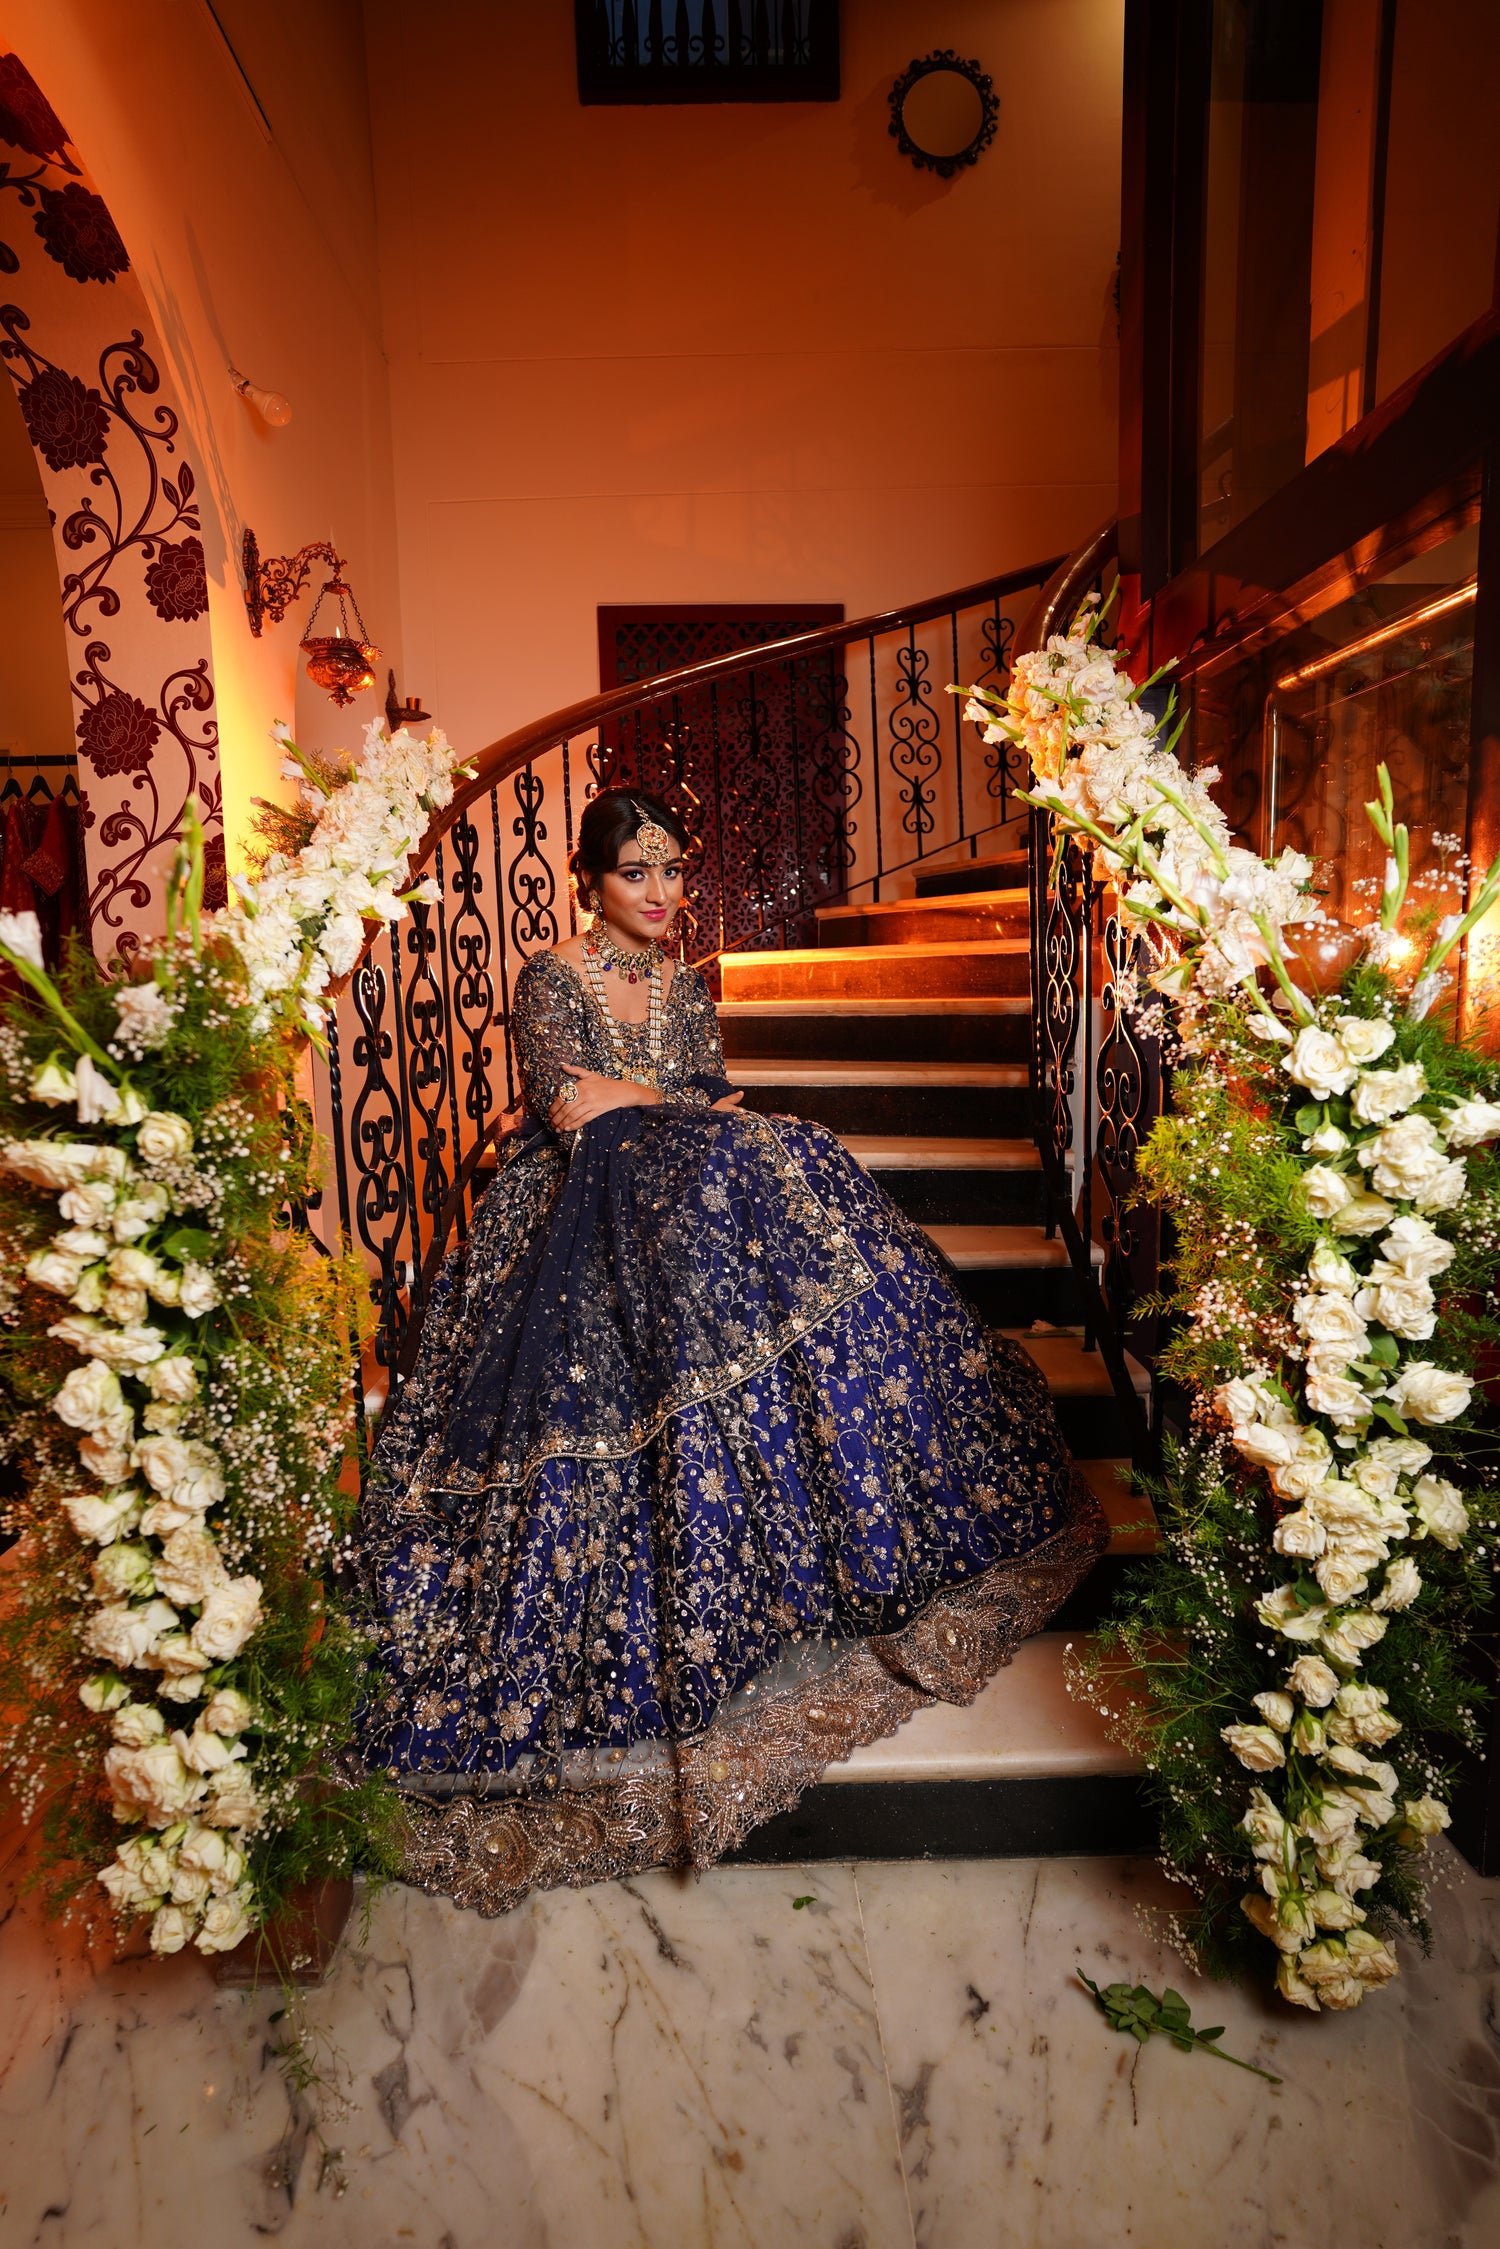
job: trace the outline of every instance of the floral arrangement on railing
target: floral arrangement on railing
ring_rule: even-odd
[[[300,1217],[321,1185],[315,1134],[294,1082],[301,1057],[370,923],[399,919],[413,893],[396,888],[431,811],[452,798],[452,764],[443,740],[371,731],[358,761],[334,767],[303,758],[284,729],[277,730],[303,788],[292,852],[272,852],[222,915],[202,916],[203,848],[196,827],[170,882],[166,938],[110,977],[79,947],[55,981],[44,968],[35,916],[0,914],[0,955],[16,988],[0,1028],[0,1363],[8,1409],[5,1454],[24,1488],[6,1512],[17,1541],[0,1610],[0,1763],[45,1829],[41,1874],[55,1900],[79,1899],[95,1877],[122,1918],[148,1916],[155,1951],[232,1949],[309,1876],[393,1867],[398,1854],[394,1797],[381,1780],[332,1780],[364,1677],[365,1640],[340,1601],[334,1575],[350,1522],[351,1364],[365,1277],[351,1259],[324,1254]]]
[[[1176,1067],[1173,1112],[1158,1121],[1138,1167],[1141,1186],[1174,1212],[1173,1333],[1158,1366],[1191,1393],[1189,1428],[1150,1482],[1163,1545],[1069,1678],[1145,1761],[1161,1815],[1165,1865],[1197,1893],[1173,1934],[1197,1965],[1227,1973],[1268,1939],[1282,1997],[1309,2010],[1350,2008],[1398,1972],[1392,1937],[1404,1925],[1425,1934],[1419,1853],[1445,1825],[1454,1753],[1479,1747],[1482,1692],[1465,1669],[1470,1620],[1489,1597],[1500,1495],[1464,1489],[1479,1357],[1498,1337],[1490,1290],[1500,1233],[1500,1069],[1459,1038],[1445,1001],[1465,937],[1500,899],[1500,864],[1472,882],[1468,908],[1441,918],[1413,898],[1410,845],[1384,767],[1369,815],[1387,855],[1378,913],[1368,930],[1339,930],[1317,904],[1318,869],[1293,850],[1270,862],[1235,844],[1210,790],[1216,771],[1187,772],[1174,752],[1182,728],[1152,718],[1117,655],[1099,644],[1100,605],[1091,599],[1069,632],[1017,662],[1007,694],[970,689],[966,716],[1025,751],[1035,779],[1025,800],[1050,817],[1057,852],[1077,840],[1139,942],[1137,981],[1121,997],[1168,1044]]]

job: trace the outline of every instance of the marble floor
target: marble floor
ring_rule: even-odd
[[[541,1899],[494,1923],[402,1889],[379,1896],[305,2017],[329,2083],[293,2096],[272,2056],[279,1998],[217,1990],[196,1959],[93,1966],[21,1901],[0,1922],[0,2242],[8,2249],[145,2249],[186,2240],[231,2249],[266,2238],[332,2249],[1017,2249],[1149,2244],[1164,2249],[1484,2249],[1500,2240],[1500,1882],[1480,1883],[1445,1853],[1433,1959],[1408,1954],[1402,1982],[1354,2015],[1309,2021],[1235,1990],[1193,1985],[1152,1931],[1171,1895],[1147,1862],[1108,1859],[725,1869],[693,1885],[664,1876]],[[1070,1980],[1077,1964],[1097,1977],[1176,1981],[1202,2021],[1227,2023],[1226,2046],[1283,2076],[1280,2090],[1211,2059],[1113,2034]]]

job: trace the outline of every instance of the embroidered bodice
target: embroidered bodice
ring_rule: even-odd
[[[612,1076],[619,1074],[608,1027],[600,1018],[599,1005],[580,973],[554,952],[535,954],[518,974],[514,991],[513,1033],[527,1112],[544,1121],[564,1082],[564,1063]],[[699,971],[678,963],[664,1003],[660,1076],[664,1097],[677,1103],[706,1108],[711,1096],[691,1082],[695,1076],[723,1079],[725,1067],[714,1002]],[[645,1077],[650,1068],[647,1024],[620,1025],[627,1075]]]

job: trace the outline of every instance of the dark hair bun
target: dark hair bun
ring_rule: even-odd
[[[615,869],[622,849],[649,821],[665,828],[685,851],[689,841],[687,830],[678,815],[659,797],[646,790],[606,788],[589,802],[580,820],[576,845],[569,861],[569,871],[583,896],[603,874]]]

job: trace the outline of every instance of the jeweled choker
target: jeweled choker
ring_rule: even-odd
[[[656,940],[648,940],[641,950],[632,952],[618,945],[602,922],[597,921],[584,941],[594,952],[603,971],[614,970],[631,984],[639,983],[660,969],[664,956],[662,948]]]

